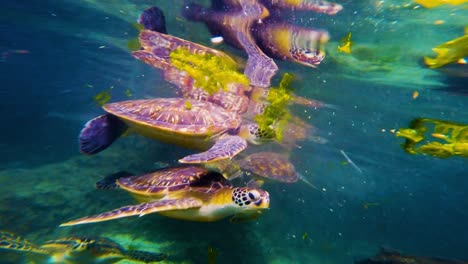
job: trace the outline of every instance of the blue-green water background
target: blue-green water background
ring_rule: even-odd
[[[132,203],[131,197],[122,192],[101,192],[94,189],[94,182],[104,175],[124,169],[138,173],[156,168],[161,164],[171,164],[190,151],[138,137],[126,137],[101,154],[85,158],[78,153],[77,136],[85,121],[103,112],[92,98],[98,93],[111,88],[112,101],[129,99],[125,91],[130,90],[133,98],[162,97],[174,96],[174,88],[162,80],[160,72],[132,58],[126,47],[128,41],[136,37],[137,32],[132,25],[142,10],[156,4],[165,12],[170,34],[210,46],[208,30],[201,24],[188,22],[179,17],[182,1],[4,1],[0,4],[1,98],[0,111],[2,118],[0,137],[0,229],[16,232],[38,243],[68,235],[103,235],[117,240],[124,245],[169,253],[173,262],[206,263],[208,245],[217,249],[218,263],[351,263],[356,259],[373,255],[382,244],[412,254],[468,259],[468,204],[465,193],[468,186],[468,162],[462,158],[437,159],[431,156],[410,156],[400,149],[401,140],[388,131],[405,126],[415,117],[426,117],[468,123],[467,79],[453,79],[420,66],[422,56],[431,54],[432,47],[462,35],[464,26],[468,25],[468,10],[450,6],[434,9],[397,8],[398,1],[341,1],[345,9],[334,17],[309,13],[291,13],[288,19],[298,25],[328,29],[333,45],[351,30],[354,43],[381,49],[376,56],[388,55],[388,70],[370,72],[361,66],[327,57],[317,70],[286,62],[277,62],[281,70],[294,73],[298,78],[295,84],[297,94],[336,105],[337,109],[305,109],[298,107],[293,110],[317,129],[317,134],[330,140],[327,144],[304,143],[292,152],[291,158],[299,171],[322,190],[317,192],[302,184],[265,186],[271,195],[271,209],[256,221],[240,224],[183,222],[155,215],[60,229],[60,222]],[[0,263],[19,263],[21,254],[0,252]],[[362,174],[345,163],[341,149],[362,169]],[[224,45],[216,47],[239,57],[244,54]],[[416,89],[420,95],[415,101],[411,96]],[[438,18],[446,22],[441,25],[433,25]],[[378,203],[365,209],[365,203]],[[16,50],[27,50],[26,55]],[[305,232],[309,238],[301,239]]]

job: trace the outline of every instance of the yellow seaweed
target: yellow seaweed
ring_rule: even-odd
[[[443,44],[437,46],[432,49],[436,54],[436,58],[425,57],[424,60],[425,64],[430,68],[438,68],[447,64],[452,63],[458,63],[464,60],[465,57],[468,56],[468,35],[466,27],[465,29],[465,35],[461,37],[454,39]]]
[[[185,100],[184,105],[187,110],[191,110],[193,106],[192,105],[190,101],[186,101]]]
[[[351,37],[352,33],[350,31],[340,42],[341,45],[338,46],[338,51],[341,52],[348,54],[351,54],[351,47],[353,44],[351,41]]]
[[[398,130],[395,134],[398,137],[402,137],[407,140],[402,144],[402,148],[408,153],[413,154],[422,154],[434,156],[440,158],[446,158],[452,156],[468,157],[468,125],[456,123],[448,121],[424,118],[415,118],[410,124],[409,128],[403,128]]]
[[[237,83],[249,86],[249,79],[243,74],[237,71],[238,66],[235,61],[208,53],[201,53],[197,54],[191,53],[187,48],[180,47],[170,53],[171,64],[178,69],[187,72],[187,74],[193,78],[197,87],[203,89],[210,94],[217,93],[221,88],[226,92],[228,88],[227,85],[231,83]]]
[[[268,137],[272,137],[279,141],[282,141],[285,128],[292,117],[287,107],[290,103],[294,101],[294,97],[292,95],[291,83],[294,78],[294,75],[288,73],[284,73],[278,87],[270,87],[266,100],[269,104],[265,109],[264,113],[254,117],[254,121],[258,124],[261,130],[268,134]]]
[[[126,91],[124,92],[127,97],[132,97],[133,95],[130,89],[126,89],[128,90],[124,90]]]
[[[104,91],[103,91],[94,96],[93,98],[96,103],[101,106],[105,105],[111,98],[111,94],[110,91],[111,89],[108,90]]]
[[[450,4],[451,5],[460,5],[466,3],[468,3],[468,0],[415,0],[416,3],[421,5],[426,8],[433,8],[442,5]]]

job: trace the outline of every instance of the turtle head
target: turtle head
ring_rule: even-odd
[[[265,209],[269,208],[269,202],[270,204],[269,195],[267,191],[260,189],[243,187],[233,188],[232,199],[235,204],[239,207],[243,209],[257,210],[261,209]]]
[[[263,129],[256,123],[249,123],[242,125],[240,129],[240,136],[248,141],[249,143],[257,145],[264,143],[266,141],[272,140],[276,137],[275,136],[274,130],[268,129]]]
[[[295,33],[291,39],[292,43],[289,51],[291,56],[293,60],[300,64],[311,67],[317,67],[325,57],[324,46],[330,38],[328,32],[321,30],[297,28]]]
[[[314,68],[318,66],[325,57],[325,53],[323,51],[306,49],[291,49],[290,51],[291,55],[296,62],[306,66],[312,67]]]

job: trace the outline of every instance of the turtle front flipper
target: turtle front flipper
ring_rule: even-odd
[[[12,233],[5,231],[0,231],[0,249],[29,252],[33,252],[41,254],[49,254],[49,251],[48,251],[37,246],[31,242],[13,233]]]
[[[167,254],[163,253],[156,253],[144,251],[134,250],[129,250],[124,253],[124,258],[131,260],[138,261],[146,263],[157,262],[159,262],[167,258]]]
[[[241,5],[243,10],[238,17],[233,17],[233,27],[237,29],[235,32],[237,38],[240,44],[248,55],[248,58],[244,73],[249,79],[252,85],[262,87],[270,87],[271,83],[270,82],[272,78],[278,71],[278,67],[272,59],[266,55],[264,53],[258,46],[250,33],[250,29],[254,21],[260,19],[268,12],[264,6],[246,1],[241,1]]]
[[[109,114],[105,114],[95,118],[87,122],[79,135],[79,139],[80,151],[85,154],[92,155],[100,152],[105,149],[109,146],[119,137],[127,130],[127,125],[117,117],[113,115]]]
[[[111,220],[125,217],[134,216],[141,216],[152,213],[171,210],[181,210],[193,208],[197,208],[202,206],[202,202],[198,199],[194,198],[181,198],[183,199],[167,200],[161,200],[122,207],[108,212],[78,219],[61,224],[60,226],[70,226],[82,224],[99,222]]]
[[[223,136],[207,151],[187,156],[179,160],[180,163],[204,163],[216,161],[234,157],[236,155],[242,151],[247,148],[248,143],[245,139],[239,136]]]

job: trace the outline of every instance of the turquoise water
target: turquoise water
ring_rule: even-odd
[[[153,215],[73,227],[57,227],[65,221],[134,203],[131,197],[122,191],[97,191],[93,184],[107,174],[123,170],[140,173],[173,163],[191,151],[136,136],[125,137],[100,154],[90,157],[79,155],[77,137],[84,123],[103,112],[93,99],[99,92],[110,91],[112,101],[120,101],[135,98],[168,97],[175,95],[173,86],[163,81],[160,71],[132,58],[126,44],[138,34],[133,24],[141,11],[155,4],[165,12],[168,30],[172,35],[210,46],[210,35],[202,23],[187,22],[179,14],[183,1],[5,1],[0,4],[1,53],[0,71],[3,82],[0,92],[3,102],[0,108],[3,120],[0,135],[0,229],[17,233],[39,244],[51,239],[73,235],[99,235],[108,237],[129,248],[168,253],[168,263],[206,263],[210,245],[218,251],[217,263],[347,263],[376,254],[383,245],[406,253],[468,260],[468,204],[465,193],[468,183],[467,158],[455,157],[440,159],[430,156],[406,154],[399,146],[404,140],[396,137],[390,130],[406,127],[413,118],[424,117],[468,124],[467,80],[448,76],[421,66],[422,56],[432,55],[431,48],[462,35],[468,20],[468,10],[456,5],[432,9],[398,7],[400,1],[340,1],[345,9],[333,17],[301,12],[291,14],[290,21],[302,26],[327,29],[331,36],[327,56],[317,70],[288,62],[277,62],[281,72],[292,72],[298,77],[294,84],[296,94],[335,105],[336,109],[309,109],[294,107],[293,111],[316,128],[315,134],[328,140],[327,144],[303,142],[291,152],[291,160],[299,172],[321,189],[316,190],[299,183],[291,185],[271,184],[264,187],[270,192],[271,208],[255,221],[237,224],[225,220],[213,223],[185,222]],[[356,47],[368,47],[374,52],[358,62],[335,52],[336,44],[350,31]],[[0,251],[0,263],[24,263],[25,253]],[[223,44],[217,48],[239,57],[245,54]],[[344,151],[359,168],[352,167],[339,150]],[[377,63],[377,68],[369,68],[366,60]],[[442,25],[433,25],[436,20],[444,20]],[[419,96],[413,100],[413,92],[418,90]],[[209,1],[197,1],[207,6]]]

